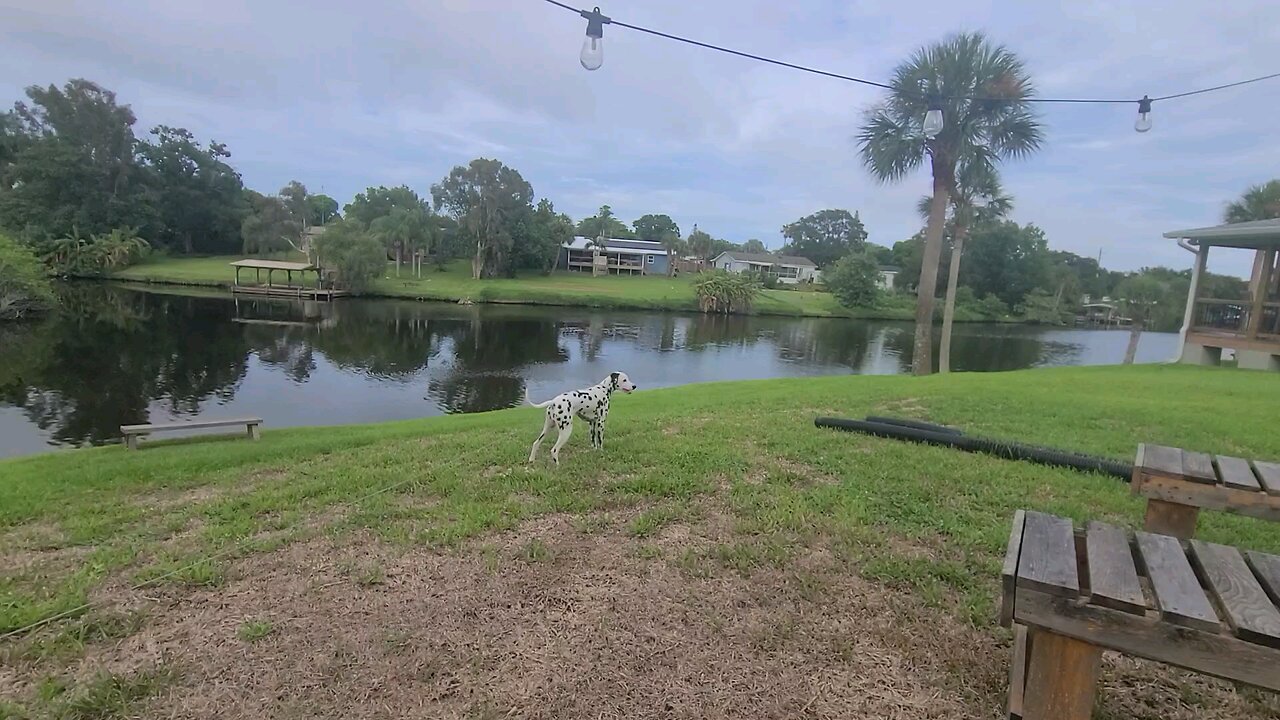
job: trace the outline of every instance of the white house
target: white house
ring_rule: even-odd
[[[660,242],[630,239],[604,239],[604,250],[599,250],[591,239],[583,236],[574,236],[571,241],[564,243],[557,264],[570,270],[597,272],[596,257],[602,258],[603,262],[599,263],[599,272],[619,274],[667,275],[669,267],[668,250]]]
[[[810,260],[804,257],[749,253],[734,250],[722,252],[711,261],[715,268],[737,273],[750,272],[766,274],[777,277],[778,281],[785,284],[795,284],[813,282],[818,273],[817,266]]]
[[[878,267],[879,276],[877,284],[881,290],[888,291],[893,291],[895,287],[896,278],[902,269],[896,266],[882,265]]]

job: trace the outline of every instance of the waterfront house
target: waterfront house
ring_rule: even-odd
[[[795,284],[813,282],[819,273],[816,264],[807,258],[795,256],[749,253],[733,250],[720,253],[711,261],[715,268],[737,273],[752,272],[776,277],[780,283]]]
[[[598,274],[667,275],[669,268],[668,250],[658,241],[607,238],[603,240],[604,248],[596,248],[591,238],[576,236],[562,246],[558,260],[558,267],[564,267],[572,271],[592,272]]]

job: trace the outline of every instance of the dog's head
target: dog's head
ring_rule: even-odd
[[[610,374],[608,381],[611,390],[620,390],[626,393],[630,393],[639,388],[629,378],[625,373],[619,372],[614,372]]]

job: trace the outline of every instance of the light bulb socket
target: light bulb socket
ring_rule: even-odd
[[[1146,95],[1138,101],[1138,114],[1149,114],[1152,109],[1152,100]]]
[[[611,23],[611,19],[600,12],[600,8],[597,6],[591,11],[579,11],[581,16],[588,21],[586,36],[599,39],[603,37],[603,25]]]

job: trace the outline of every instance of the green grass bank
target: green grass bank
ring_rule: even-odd
[[[164,597],[219,593],[245,562],[317,538],[366,537],[383,546],[440,558],[476,552],[499,579],[508,560],[492,539],[551,518],[563,518],[585,536],[609,528],[633,548],[632,561],[667,570],[691,588],[729,578],[811,577],[814,552],[852,576],[940,612],[983,644],[1004,642],[994,621],[1000,559],[1013,510],[1021,507],[1139,527],[1144,504],[1116,479],[812,427],[815,415],[889,414],[958,425],[971,432],[1131,460],[1139,442],[1154,442],[1246,457],[1280,458],[1280,374],[1164,365],[1048,369],[921,378],[849,376],[695,385],[616,397],[603,454],[590,450],[583,427],[577,428],[559,466],[524,463],[540,424],[539,410],[521,409],[364,426],[267,430],[259,443],[223,438],[159,442],[133,453],[111,446],[0,461],[0,632],[6,632],[194,563],[150,589]],[[6,660],[32,677],[50,676],[66,686],[53,697],[31,688],[0,699],[37,716],[96,688],[68,678],[76,658],[164,619],[166,604],[139,618],[106,602],[0,647]],[[1280,553],[1280,526],[1206,511],[1200,537]],[[284,643],[289,633],[254,615],[228,628],[226,642]],[[511,557],[521,568],[565,560],[553,539],[522,541]],[[990,681],[965,712],[976,712],[999,693],[1000,669],[957,668],[957,688],[976,672]],[[385,566],[362,564],[349,570],[356,592],[385,585]],[[1263,717],[1275,707],[1250,694],[1219,717]],[[672,529],[715,538],[703,544],[670,542]],[[116,685],[168,676],[162,668],[112,680]],[[821,583],[804,590],[821,601]]]

